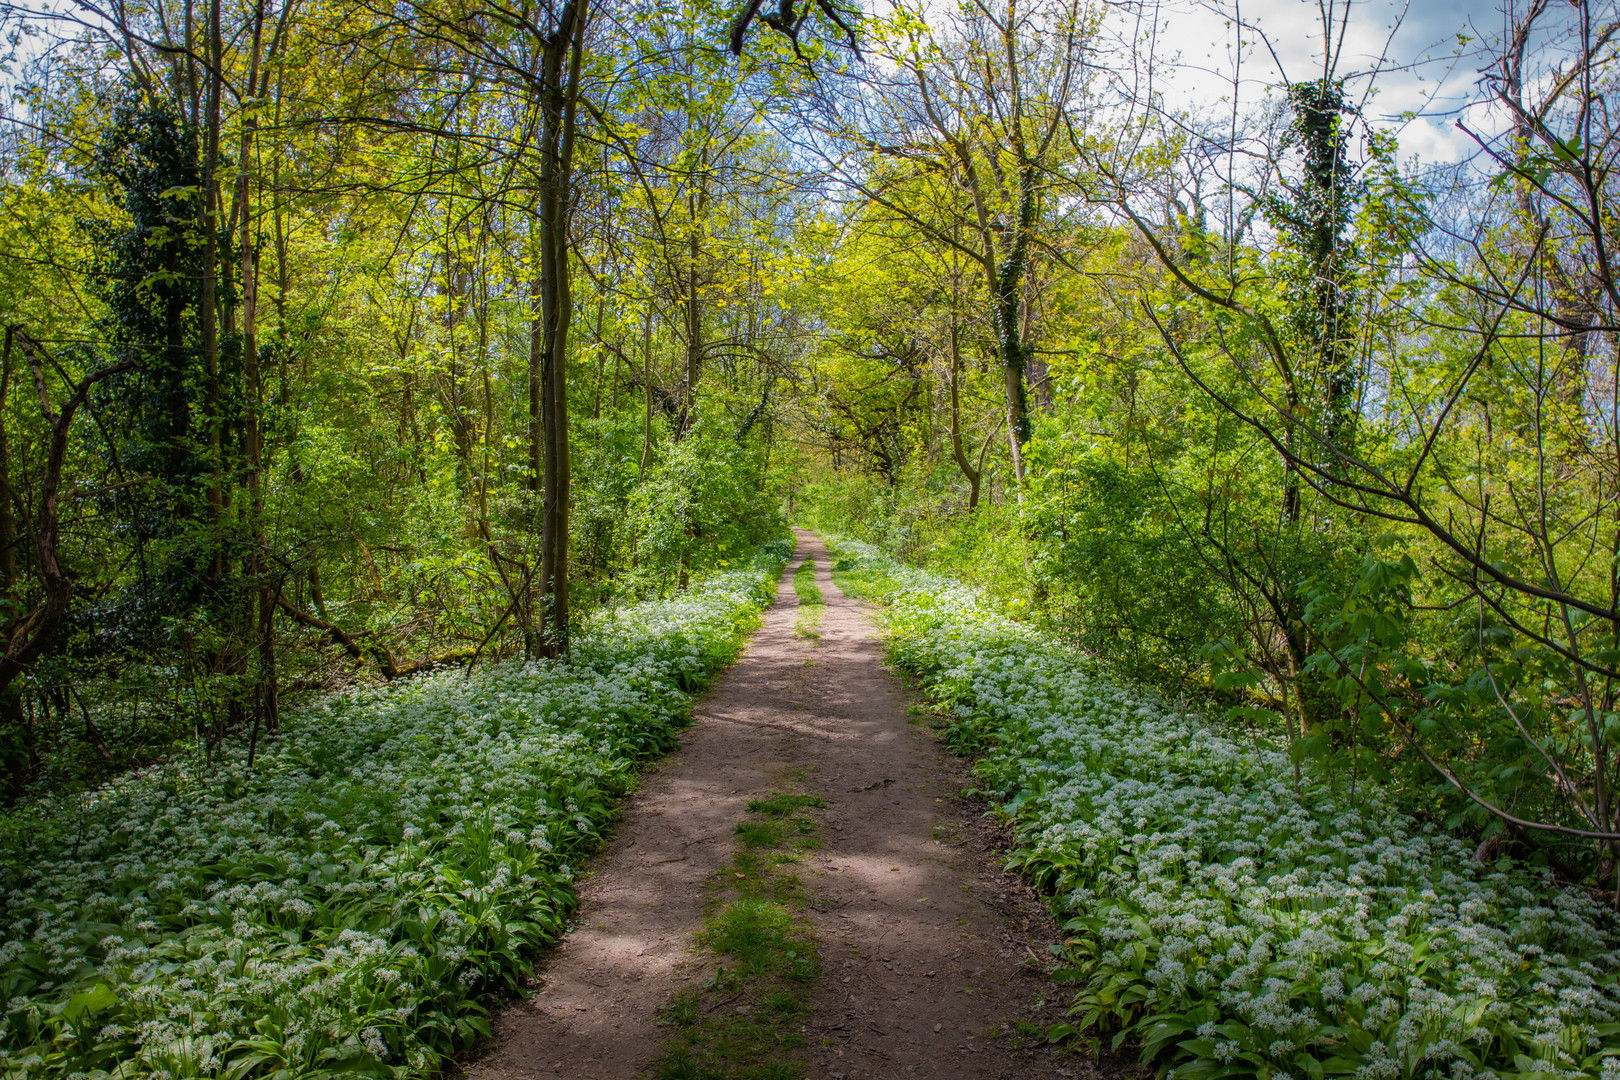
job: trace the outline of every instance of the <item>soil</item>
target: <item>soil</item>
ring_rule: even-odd
[[[682,987],[706,976],[708,961],[692,946],[710,895],[706,883],[730,852],[748,801],[783,789],[825,798],[820,846],[802,865],[823,964],[802,1052],[807,1077],[838,1080],[1113,1077],[1125,1072],[1111,1061],[1060,1053],[1017,1029],[1019,1022],[1047,1025],[1060,1019],[1067,993],[1047,976],[1059,931],[1027,884],[1000,869],[1004,836],[985,818],[983,805],[959,795],[968,780],[962,765],[907,708],[913,699],[884,662],[883,645],[867,612],[833,586],[827,550],[814,534],[798,529],[798,549],[772,605],[744,654],[698,703],[681,747],[645,774],[614,839],[584,878],[577,925],[539,961],[537,993],[496,1016],[494,1045],[465,1071],[475,1080],[629,1080],[646,1075],[666,1036],[656,1015]],[[799,603],[790,585],[792,570],[809,557],[826,604],[818,641],[795,632]]]

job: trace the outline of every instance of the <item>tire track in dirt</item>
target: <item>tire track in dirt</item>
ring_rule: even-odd
[[[744,654],[698,703],[680,749],[647,772],[612,841],[585,876],[576,926],[539,962],[539,992],[496,1017],[494,1046],[466,1069],[473,1080],[626,1080],[645,1075],[665,1037],[656,1013],[678,990],[709,972],[706,960],[692,951],[709,896],[705,883],[730,852],[748,801],[788,787],[826,799],[822,848],[809,854],[803,868],[824,967],[804,1031],[806,1075],[830,1080],[1064,1078],[1117,1072],[1104,1064],[1026,1045],[1013,1028],[1018,1021],[1053,1022],[1055,1013],[1032,1005],[1039,997],[1063,997],[1039,966],[1057,930],[1026,885],[999,870],[995,831],[979,821],[981,806],[959,798],[963,769],[925,728],[908,722],[906,691],[884,665],[883,645],[868,614],[833,585],[826,548],[814,534],[797,529],[799,547],[771,607]],[[825,602],[818,643],[798,637],[791,571],[811,557]]]

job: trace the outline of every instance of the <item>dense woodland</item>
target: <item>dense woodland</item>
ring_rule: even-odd
[[[1446,122],[1469,139],[1466,161],[1406,160],[1374,99],[1389,63],[1341,54],[1356,8],[1323,6],[1315,65],[1193,109],[1155,91],[1154,65],[1174,63],[1114,7],[1075,0],[970,0],[959,5],[573,0],[90,0],[33,7],[7,0],[0,161],[0,781],[11,834],[34,828],[31,807],[74,799],[156,761],[252,768],[305,703],[430,671],[569,656],[592,618],[697,586],[804,523],[978,585],[1001,611],[1066,642],[1113,673],[1292,756],[1293,784],[1367,785],[1475,851],[1620,901],[1620,121],[1620,11],[1612,2],[1516,0],[1485,29],[1461,26],[1453,50],[1470,101]]]
[[[1613,888],[1620,593],[1613,174],[1614,9],[1537,3],[1504,13],[1504,36],[1464,43],[1479,70],[1472,159],[1453,168],[1398,161],[1394,136],[1363,107],[1378,79],[1337,56],[1351,11],[1326,12],[1322,67],[1225,116],[1168,111],[1139,81],[1152,57],[1078,1],[867,13],[829,3],[769,12],[713,7],[209,5],[11,9],[0,284],[7,323],[0,391],[0,571],[5,578],[4,749],[8,798],[84,784],[181,749],[206,756],[231,732],[274,738],[282,701],[313,690],[515,654],[562,655],[573,623],[599,604],[680,588],[780,531],[783,510],[962,574],[1131,675],[1184,695],[1217,695],[1244,723],[1280,730],[1299,756],[1408,788],[1448,822]]]

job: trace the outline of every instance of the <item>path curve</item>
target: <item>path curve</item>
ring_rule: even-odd
[[[743,655],[698,702],[681,747],[646,773],[612,841],[585,876],[576,926],[540,960],[538,992],[497,1016],[493,1048],[466,1069],[471,1080],[634,1080],[645,1075],[667,1034],[656,1023],[657,1010],[708,969],[691,944],[703,920],[707,879],[729,855],[748,800],[788,787],[826,799],[821,846],[803,866],[824,966],[805,1033],[805,1074],[830,1080],[1068,1078],[1095,1074],[1096,1063],[1018,1044],[1017,1021],[1055,1019],[1033,1003],[1043,995],[1061,996],[1040,968],[1041,944],[1057,932],[1026,885],[1000,871],[979,806],[958,798],[965,774],[926,728],[910,722],[908,693],[884,664],[883,645],[867,612],[833,585],[826,548],[815,534],[797,529],[798,547],[773,604]],[[826,603],[818,644],[794,633],[799,604],[790,584],[792,571],[809,557]]]

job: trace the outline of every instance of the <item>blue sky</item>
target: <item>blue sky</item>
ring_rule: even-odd
[[[1403,154],[1436,164],[1469,156],[1476,146],[1455,124],[1461,114],[1476,131],[1495,132],[1501,117],[1478,104],[1481,45],[1500,39],[1506,20],[1496,0],[1361,0],[1350,9],[1337,73],[1352,76],[1349,86],[1362,105],[1366,120],[1398,131]],[[1259,104],[1285,73],[1294,80],[1319,76],[1322,68],[1321,10],[1315,0],[1161,0],[1155,9],[1158,30],[1152,46],[1161,60],[1158,86],[1170,107],[1229,111],[1235,76],[1241,111]],[[1148,17],[1115,15],[1114,25],[1123,31],[1136,30],[1139,41],[1153,27]],[[1244,24],[1240,64],[1236,17]],[[1345,12],[1340,0],[1334,16]]]

